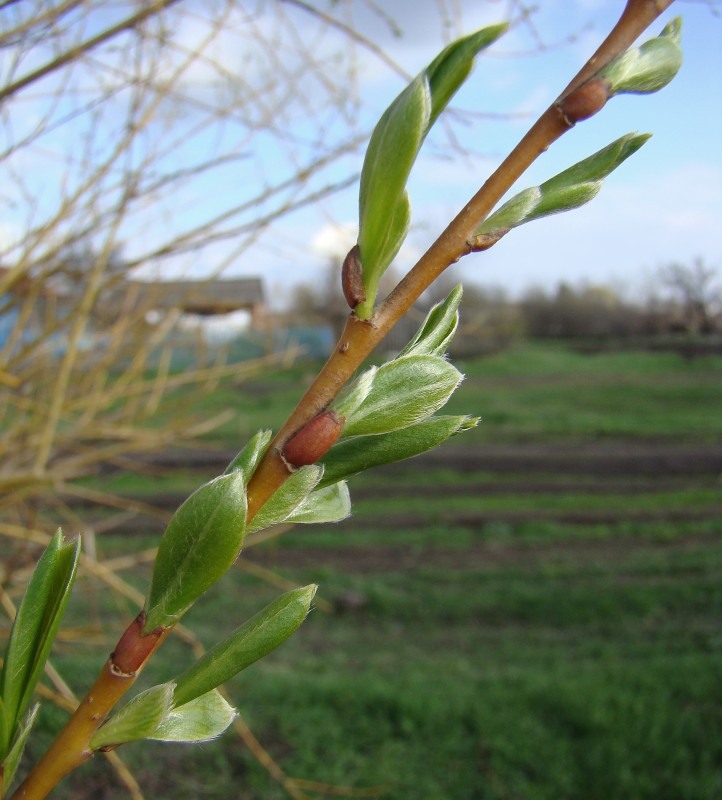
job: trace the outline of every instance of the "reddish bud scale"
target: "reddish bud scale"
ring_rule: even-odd
[[[141,611],[134,621],[130,624],[119,640],[114,651],[111,655],[110,660],[114,672],[128,676],[134,674],[143,667],[146,661],[153,651],[164,632],[165,628],[157,628],[143,635],[143,625],[145,621],[145,612]]]
[[[330,410],[322,413],[311,420],[288,440],[282,449],[282,454],[287,463],[294,467],[299,467],[316,463],[330,448],[337,440],[343,428],[344,418],[340,417],[335,411]]]
[[[366,300],[366,294],[363,282],[363,274],[359,246],[355,245],[349,252],[344,260],[342,268],[342,288],[344,296],[350,308],[353,309],[360,303]]]
[[[558,102],[557,106],[567,122],[571,125],[588,118],[594,115],[602,109],[610,97],[610,85],[606,80],[598,78],[589,81],[576,89]]]

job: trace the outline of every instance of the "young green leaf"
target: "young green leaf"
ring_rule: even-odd
[[[634,153],[650,138],[649,134],[630,134],[621,137],[591,156],[575,164],[537,187],[527,189],[513,197],[487,218],[475,232],[478,237],[506,230],[545,216],[578,207],[589,201],[598,193],[604,179]]]
[[[538,187],[529,187],[515,195],[504,203],[480,225],[474,233],[478,236],[499,232],[507,231],[524,223],[537,205],[541,198],[541,191]]]
[[[145,631],[174,624],[197,599],[228,570],[240,552],[245,532],[247,504],[244,480],[239,470],[218,477],[201,487],[183,503],[172,518],[160,542],[146,607]]]
[[[423,324],[411,340],[399,354],[399,358],[411,355],[424,355],[443,356],[451,342],[458,326],[459,317],[458,310],[464,289],[460,283],[453,289],[445,300],[435,305],[429,312]]]
[[[542,195],[581,184],[599,181],[603,180],[647,142],[651,138],[651,134],[639,134],[629,133],[619,138],[587,158],[573,165],[545,182],[539,187]]]
[[[575,184],[568,186],[560,186],[552,191],[542,192],[539,201],[533,210],[524,221],[527,222],[547,216],[575,209],[589,202],[599,193],[603,183],[601,180]]]
[[[375,376],[377,371],[377,367],[373,366],[363,372],[351,383],[346,388],[332,403],[331,407],[341,418],[349,418],[366,398],[371,390]]]
[[[106,723],[98,729],[91,739],[91,749],[96,750],[139,740],[151,740],[181,742],[202,742],[216,738],[226,730],[235,716],[235,711],[215,690],[181,705],[174,703],[174,683],[170,682],[147,689],[132,699]]]
[[[29,735],[37,717],[40,706],[37,702],[30,709],[22,719],[17,727],[14,739],[12,740],[9,751],[4,759],[0,760],[0,769],[3,779],[2,783],[6,792],[11,785],[21,759]],[[0,796],[3,796],[2,790]]]
[[[317,586],[311,585],[285,593],[241,626],[228,637],[211,648],[194,664],[175,680],[174,705],[181,706],[217,687],[280,645],[296,631],[308,614]]]
[[[91,739],[90,744],[93,750],[140,740],[152,737],[163,720],[172,708],[174,684],[170,682],[152,687],[140,693],[134,697],[97,730]]]
[[[407,427],[384,434],[357,436],[342,440],[334,446],[323,459],[324,474],[319,486],[325,487],[364,470],[413,457],[436,447],[452,436],[476,426],[478,418],[463,416],[433,416],[425,420]]]
[[[237,470],[243,476],[244,484],[248,484],[257,466],[267,449],[272,437],[272,431],[268,430],[262,430],[257,432],[243,449],[233,460],[226,469],[224,474],[228,474]]]
[[[411,425],[430,416],[446,403],[463,378],[462,374],[451,364],[440,357],[428,355],[408,355],[382,365],[376,373],[371,390],[366,398],[346,421],[343,432],[343,437],[369,434],[379,434]]]
[[[481,50],[489,46],[508,30],[508,24],[502,23],[483,28],[474,33],[459,39],[447,46],[429,65],[425,70],[429,83],[432,101],[432,105],[429,123],[430,128],[470,73],[476,56]]]
[[[372,314],[380,278],[398,252],[406,236],[410,220],[410,206],[405,186],[420,148],[432,125],[471,71],[475,54],[497,39],[506,29],[505,24],[488,27],[449,45],[401,93],[383,114],[372,134],[362,169],[359,200],[359,254],[366,298],[355,308],[360,319],[368,319]]]
[[[359,201],[359,245],[366,299],[362,305],[372,304],[380,278],[400,248],[406,236],[410,219],[410,208],[405,186],[412,166],[428,129],[431,101],[427,80],[423,74],[415,79],[396,99],[379,120],[370,139],[361,175]]]
[[[7,753],[21,719],[28,707],[49,655],[75,578],[80,550],[80,539],[66,543],[60,530],[58,530],[40,559],[26,590],[13,624],[7,646],[0,682],[0,695],[3,701],[4,730],[5,738],[0,744],[0,761]]]
[[[248,528],[249,533],[255,532],[283,522],[302,504],[317,485],[324,469],[317,465],[307,465],[294,472],[271,497],[256,514],[250,522]]]
[[[168,742],[182,742],[195,743],[209,741],[218,737],[229,727],[236,715],[235,709],[227,703],[218,691],[213,690],[182,705],[174,706],[164,717],[149,739]]]
[[[318,524],[323,523],[338,522],[349,516],[351,512],[351,502],[347,484],[341,481],[311,492],[305,499],[285,520],[288,523]]]
[[[681,66],[683,57],[680,44],[681,36],[681,18],[676,18],[666,25],[661,34],[638,47],[632,48],[610,63],[599,75],[609,83],[611,94],[628,93],[653,93],[664,87],[675,77]]]

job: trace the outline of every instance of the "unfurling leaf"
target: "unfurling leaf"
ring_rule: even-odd
[[[174,706],[163,718],[153,734],[147,738],[158,741],[195,743],[209,741],[218,737],[229,727],[236,715],[235,711],[221,695],[218,691],[213,690],[182,705]]]
[[[351,501],[347,485],[343,480],[324,487],[316,489],[284,520],[289,523],[317,524],[322,523],[338,522],[349,516],[351,512]]]
[[[150,688],[134,697],[116,714],[95,732],[90,743],[93,750],[115,746],[133,741],[146,740],[181,742],[202,742],[216,738],[226,730],[235,716],[235,711],[215,689],[181,705],[175,702],[174,695],[175,684],[170,682]]]
[[[257,513],[250,522],[248,528],[249,533],[255,532],[283,522],[299,507],[317,485],[324,469],[317,465],[308,465],[297,470],[283,483]]]
[[[494,213],[489,216],[475,232],[476,236],[491,234],[497,232],[506,231],[524,223],[536,207],[541,199],[541,191],[538,186],[528,188],[517,194],[501,205]]]
[[[208,650],[199,660],[175,680],[174,705],[181,706],[217,687],[286,641],[299,627],[307,615],[317,588],[314,584],[285,593],[278,598],[232,633],[229,637]]]
[[[432,104],[429,126],[433,125],[440,114],[469,75],[473,66],[474,59],[479,52],[490,45],[506,32],[509,25],[503,23],[488,26],[453,42],[441,51],[425,70],[429,82]]]
[[[241,471],[234,471],[218,477],[201,487],[184,502],[173,516],[161,540],[154,567],[150,591],[146,603],[145,631],[174,624],[196,600],[228,570],[240,552],[245,532],[247,504],[245,485]]]
[[[588,202],[598,193],[605,178],[646,142],[650,138],[650,134],[626,134],[591,156],[575,164],[539,186],[527,189],[511,198],[483,222],[475,232],[477,236],[484,236],[512,228],[542,217],[576,208]]]
[[[361,175],[359,202],[359,252],[366,298],[360,306],[372,308],[380,278],[400,248],[406,236],[410,218],[410,208],[405,186],[412,166],[428,129],[431,103],[427,80],[423,74],[415,79],[396,99],[381,117],[370,139]]]
[[[140,693],[134,697],[95,732],[91,739],[90,745],[93,750],[148,738],[152,736],[172,707],[174,683],[167,683],[152,687]]]
[[[378,367],[372,366],[364,372],[350,384],[343,391],[331,405],[338,415],[344,418],[350,417],[366,398],[371,390]]]
[[[365,399],[347,419],[344,428],[343,437],[384,433],[416,423],[432,415],[446,403],[463,378],[462,374],[452,365],[440,357],[428,355],[408,355],[396,359],[378,368],[370,391]]]
[[[429,312],[424,322],[413,338],[399,354],[398,358],[411,355],[422,355],[443,356],[449,346],[458,326],[459,317],[458,308],[464,291],[460,283],[453,289],[445,300],[435,305]]]
[[[478,418],[463,416],[433,416],[428,419],[410,426],[384,434],[357,436],[342,440],[332,448],[324,459],[324,474],[320,483],[321,487],[341,480],[364,470],[413,457],[436,447],[452,436],[476,426]]]
[[[361,266],[365,299],[356,306],[356,315],[367,320],[372,313],[380,278],[398,252],[406,236],[410,220],[410,206],[406,190],[406,183],[422,143],[436,119],[469,74],[476,54],[497,39],[506,29],[506,24],[488,27],[453,43],[443,50],[434,61],[407,86],[383,114],[372,134],[365,158],[360,182],[358,256]]]
[[[681,18],[676,18],[667,24],[659,36],[647,41],[640,46],[632,48],[613,61],[601,72],[599,77],[605,79],[609,84],[611,94],[628,93],[653,93],[664,87],[674,78],[681,67],[683,56],[680,44],[681,36]]]
[[[13,624],[9,637],[0,679],[0,698],[4,723],[0,728],[0,763],[8,753],[22,719],[29,705],[50,653],[75,578],[80,550],[80,539],[66,543],[59,529],[38,562],[24,595]]]

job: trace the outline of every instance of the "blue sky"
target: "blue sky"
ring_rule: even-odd
[[[517,296],[533,285],[553,289],[560,280],[610,285],[624,293],[641,295],[654,288],[654,270],[671,261],[690,263],[698,257],[722,272],[722,11],[714,3],[677,1],[643,38],[656,34],[672,16],[683,16],[684,67],[671,85],[654,96],[616,98],[596,117],[579,125],[538,160],[512,191],[535,185],[629,131],[652,132],[653,138],[608,179],[599,196],[585,208],[519,228],[486,253],[469,256],[451,269],[454,277],[504,289]],[[162,153],[157,164],[171,173],[221,153],[234,159],[189,184],[136,204],[119,225],[118,240],[129,258],[149,252],[182,231],[278,182],[330,145],[343,147],[350,138],[367,136],[376,119],[404,86],[404,80],[377,56],[290,4],[259,0],[237,5],[229,25],[207,47],[226,73],[230,114],[217,124],[200,126],[193,102],[202,106],[217,90],[219,73],[209,60],[194,63],[178,87],[192,105],[160,104],[138,147],[107,173],[103,197],[87,196],[66,223],[80,226],[89,213],[117,198],[125,167],[139,164],[148,153]],[[521,22],[479,59],[475,70],[427,141],[411,176],[412,229],[397,262],[399,269],[408,268],[453,217],[535,118],[557,95],[611,27],[622,3],[598,0],[544,0],[527,23]],[[59,203],[91,173],[93,158],[103,156],[123,134],[131,85],[119,70],[118,55],[112,49],[92,54],[97,70],[50,77],[15,97],[1,127],[7,141],[17,141],[43,117],[60,79],[69,87],[51,113],[72,115],[86,93],[101,85],[119,93],[97,113],[58,127],[4,164],[0,249],[52,216]],[[279,226],[222,238],[205,249],[159,260],[143,273],[159,277],[202,276],[223,268],[225,276],[262,275],[276,304],[287,301],[296,282],[317,282],[331,261],[338,263],[355,239],[358,188],[355,184],[315,205],[284,217]],[[388,0],[381,6],[357,0],[334,4],[317,0],[313,6],[351,25],[412,77],[452,38],[519,13],[522,2],[470,0]],[[185,0],[167,15],[169,36],[182,45],[194,48],[207,32],[202,22],[218,4],[207,0]],[[319,171],[308,184],[309,192],[360,171],[364,147],[357,147]],[[263,87],[260,98],[273,110],[260,133],[240,121],[244,107],[232,105],[251,85]],[[105,26],[129,10],[120,3],[104,6],[89,19],[87,31]],[[277,58],[255,51],[254,32],[279,36]],[[299,44],[308,46],[322,69],[305,72],[293,58]],[[294,76],[291,81],[264,85],[266,70],[287,70]],[[346,96],[337,97],[339,83],[325,85],[324,72],[334,78],[348,73]],[[24,62],[26,70],[47,58],[41,47]],[[291,201],[298,195],[280,193],[278,202]],[[240,213],[229,226],[247,219]]]

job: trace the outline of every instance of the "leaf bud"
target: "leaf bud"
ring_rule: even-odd
[[[316,463],[330,448],[336,441],[341,433],[345,420],[332,410],[327,410],[312,419],[290,438],[283,447],[282,454],[287,463],[293,467],[299,467]]]
[[[344,260],[342,268],[342,288],[344,296],[350,308],[353,309],[360,303],[366,301],[366,293],[363,281],[362,265],[360,258],[360,248],[356,244],[349,252]]]
[[[557,106],[566,123],[572,126],[578,122],[589,118],[599,112],[604,106],[611,95],[609,82],[601,78],[595,78],[583,84],[557,102]]]

